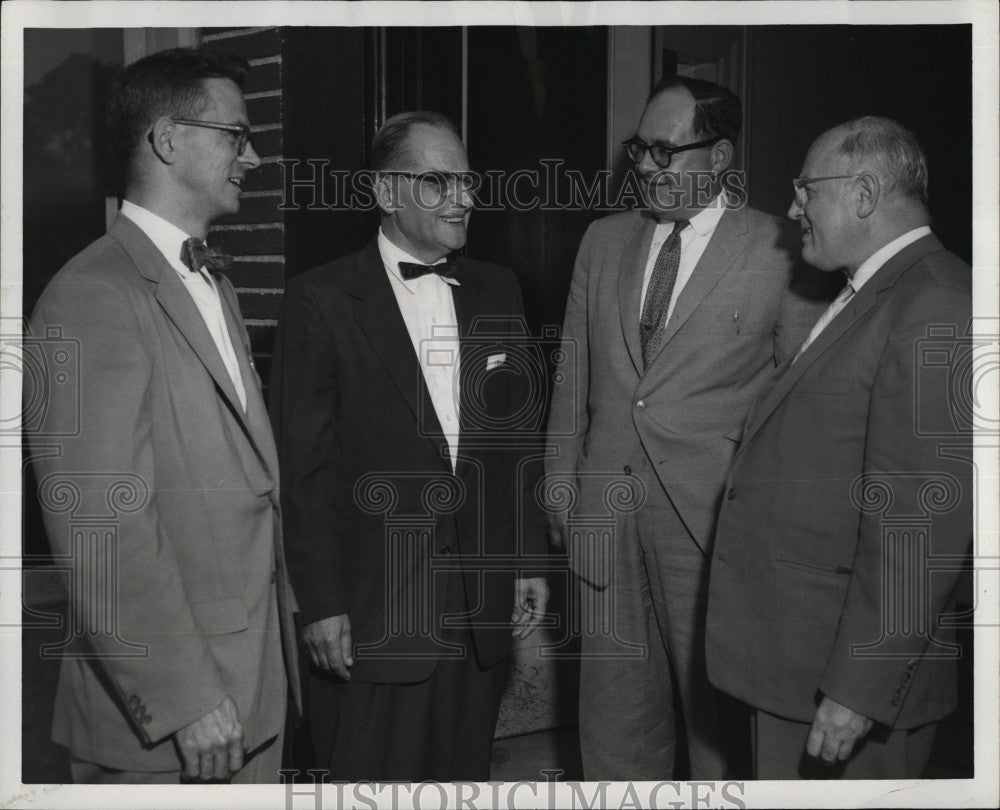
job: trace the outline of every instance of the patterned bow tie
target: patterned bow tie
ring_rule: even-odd
[[[454,255],[449,255],[444,262],[433,265],[425,265],[416,263],[402,262],[398,264],[401,274],[404,280],[410,280],[431,273],[435,273],[445,278],[454,278],[457,270],[456,265],[456,259]]]
[[[211,272],[225,271],[233,264],[233,257],[219,253],[210,248],[198,238],[190,237],[182,245],[180,258],[183,264],[193,272],[198,272],[203,265]]]

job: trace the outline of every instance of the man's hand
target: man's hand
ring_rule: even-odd
[[[546,609],[549,596],[549,589],[544,577],[515,580],[515,589],[514,608],[512,618],[513,629],[512,634],[515,638],[523,639],[528,637],[539,624]]]
[[[302,631],[302,637],[314,665],[322,670],[334,673],[344,680],[350,680],[349,667],[353,666],[351,627],[348,614],[341,614],[315,622],[304,627]]]
[[[174,736],[184,764],[184,775],[191,779],[227,779],[243,767],[244,743],[244,732],[235,704],[228,696],[215,710],[177,731]]]
[[[806,751],[810,756],[821,759],[825,764],[830,766],[847,759],[851,754],[856,743],[867,734],[873,725],[873,721],[836,702],[828,697],[824,696],[817,710],[807,742]]]
[[[547,516],[547,529],[549,542],[556,548],[561,550],[565,549],[568,537],[568,527],[565,522],[551,515]]]

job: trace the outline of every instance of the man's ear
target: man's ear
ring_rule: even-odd
[[[390,176],[384,175],[378,178],[374,186],[375,195],[378,206],[383,213],[388,215],[393,213],[400,207],[396,200],[396,192],[399,187],[394,185]]]
[[[880,183],[877,175],[870,172],[862,172],[858,179],[857,215],[861,218],[866,218],[876,210],[880,196]]]
[[[174,123],[168,117],[161,117],[155,121],[149,134],[148,139],[156,156],[163,162],[167,164],[172,164],[177,160],[178,154],[173,140],[176,132]]]
[[[735,151],[733,143],[727,139],[722,139],[712,147],[711,157],[713,169],[716,173],[720,173],[726,170],[733,162]]]

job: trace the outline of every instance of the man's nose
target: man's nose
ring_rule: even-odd
[[[463,183],[459,182],[448,189],[448,197],[452,204],[458,207],[467,208],[473,208],[473,197],[472,190]]]
[[[239,160],[243,163],[247,165],[249,169],[255,169],[261,165],[261,159],[253,147],[252,143],[248,142],[242,155],[239,156]]]
[[[649,149],[646,149],[641,159],[636,165],[637,169],[644,175],[652,174],[661,171],[661,167],[653,160]]]
[[[787,212],[788,217],[793,220],[797,220],[801,218],[803,214],[803,209],[796,195],[793,200]]]

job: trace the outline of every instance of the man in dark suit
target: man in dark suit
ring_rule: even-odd
[[[43,362],[45,339],[54,336],[79,348],[79,396],[62,396],[65,370],[52,363],[38,422],[25,423],[34,450],[45,523],[55,552],[72,560],[71,624],[88,629],[64,651],[55,706],[53,738],[70,749],[74,779],[79,782],[177,783],[183,778],[277,783],[287,702],[286,663],[293,690],[298,688],[292,617],[294,602],[284,571],[279,508],[277,455],[236,298],[228,279],[212,271],[222,259],[203,244],[212,220],[238,211],[242,181],[260,162],[249,140],[249,122],[241,89],[248,69],[244,60],[208,51],[177,49],[151,55],[128,67],[110,103],[110,130],[128,167],[123,208],[107,234],[72,259],[49,284],[35,310],[30,326]]]
[[[530,440],[530,417],[543,407],[525,387],[523,312],[518,282],[509,269],[452,255],[464,246],[471,207],[469,165],[463,145],[448,120],[433,112],[412,112],[391,117],[377,133],[372,149],[381,227],[378,236],[361,251],[290,279],[286,289],[272,377],[272,415],[279,438],[290,574],[300,597],[302,637],[315,669],[309,681],[309,712],[317,758],[334,780],[486,780],[510,642],[512,605],[514,633],[522,637],[533,631],[546,607],[546,581],[518,570],[545,553],[544,522],[534,500],[535,473],[510,440],[519,434]]]
[[[760,779],[833,778],[919,778],[927,761],[937,722],[955,708],[956,690],[954,631],[938,621],[947,608],[972,532],[971,446],[968,379],[970,356],[971,274],[968,266],[944,248],[928,227],[926,158],[914,135],[889,118],[865,117],[824,132],[808,152],[788,215],[801,224],[804,259],[824,271],[846,273],[847,285],[813,329],[804,346],[766,384],[753,405],[727,481],[712,564],[707,635],[709,674],[714,684],[755,708],[755,774]]]
[[[580,575],[582,642],[580,725],[584,769],[587,779],[670,779],[674,769],[675,727],[671,673],[683,708],[692,779],[725,779],[729,769],[721,735],[716,693],[705,676],[703,631],[708,562],[725,473],[736,446],[749,401],[761,382],[802,341],[821,309],[792,289],[792,258],[784,243],[781,220],[746,206],[738,193],[723,192],[723,177],[732,162],[741,122],[741,103],[728,89],[709,82],[678,77],[661,83],[651,93],[635,136],[624,144],[645,188],[647,209],[609,216],[592,224],[580,245],[562,329],[567,355],[575,358],[553,396],[549,426],[548,480],[565,479],[579,487],[575,515],[553,511],[552,530],[560,543],[568,538],[571,567]],[[617,480],[639,494],[613,518],[615,536],[607,542],[592,530],[592,519],[605,513]]]

